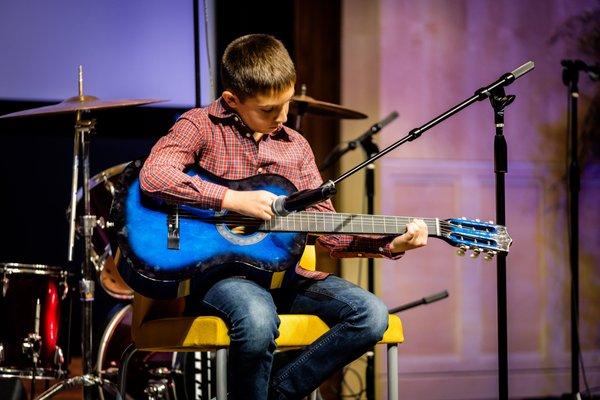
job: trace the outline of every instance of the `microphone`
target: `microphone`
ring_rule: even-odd
[[[482,100],[487,97],[490,97],[495,89],[501,88],[510,84],[523,75],[534,69],[534,61],[528,61],[511,72],[503,74],[498,80],[486,87],[478,89],[475,93],[478,97],[478,100]]]
[[[360,144],[374,135],[399,116],[398,111],[394,111],[382,120],[374,124],[359,137],[349,142],[343,147],[339,145],[327,156],[319,168],[320,171],[325,170],[335,163],[340,158],[346,153],[357,148],[359,144]]]
[[[397,313],[413,307],[421,305],[428,304],[441,300],[448,297],[449,295],[447,290],[425,297],[419,300],[408,303],[402,305],[388,310],[388,313],[391,314]]]
[[[293,212],[303,210],[312,205],[326,200],[332,197],[337,191],[334,182],[330,180],[319,187],[315,189],[307,189],[295,192],[287,196],[278,196],[272,204],[272,209],[275,215],[280,216],[285,216]]]
[[[581,60],[562,60],[561,63],[562,66],[567,69],[574,69],[580,71],[586,72],[592,81],[598,81],[600,78],[600,66],[596,65],[589,65]]]

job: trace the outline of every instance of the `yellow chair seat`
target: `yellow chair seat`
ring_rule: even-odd
[[[204,351],[213,350],[217,347],[227,347],[229,343],[228,329],[224,321],[220,317],[206,316],[199,317],[176,317],[155,319],[142,323],[135,332],[135,342],[138,349],[146,351]],[[318,317],[313,315],[288,314],[279,315],[281,322],[279,329],[280,335],[276,341],[278,347],[299,347],[309,345],[329,330],[328,326]],[[402,326],[400,318],[394,315],[390,315],[387,329],[381,343],[400,343],[404,341]]]

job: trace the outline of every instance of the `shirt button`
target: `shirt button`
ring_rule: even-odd
[[[379,247],[379,252],[384,252],[384,248],[383,247]]]
[[[364,255],[362,253],[358,253],[357,256],[357,257],[361,257]]]
[[[259,167],[257,171],[258,173],[262,173],[263,172],[263,168],[261,167]]]
[[[238,122],[239,120],[240,119],[236,116],[233,117],[233,118],[235,122]]]
[[[250,133],[246,133],[245,136],[249,138],[250,136],[251,138],[251,134]]]

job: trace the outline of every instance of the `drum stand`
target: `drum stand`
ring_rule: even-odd
[[[73,261],[73,254],[75,231],[75,221],[77,201],[77,191],[79,171],[79,162],[82,162],[83,169],[82,173],[84,201],[84,213],[81,219],[85,248],[84,258],[81,277],[79,284],[80,299],[82,303],[81,312],[81,323],[82,357],[83,375],[72,377],[57,383],[41,394],[36,400],[42,400],[51,398],[63,390],[82,385],[84,400],[93,400],[98,386],[110,392],[120,399],[119,391],[114,383],[99,377],[98,372],[93,370],[92,347],[92,303],[94,299],[95,284],[92,257],[93,252],[92,241],[93,227],[104,222],[96,220],[96,216],[91,215],[89,182],[90,178],[89,163],[89,150],[90,136],[95,130],[95,119],[82,119],[83,110],[77,110],[76,115],[73,155],[72,184],[70,216],[69,249],[68,260]],[[94,100],[93,96],[83,96],[83,86],[82,69],[80,65],[79,70],[79,101]]]

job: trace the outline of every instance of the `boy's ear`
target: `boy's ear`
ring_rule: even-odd
[[[232,109],[236,109],[239,104],[241,103],[238,97],[230,91],[226,90],[222,92],[222,97],[225,101]]]

